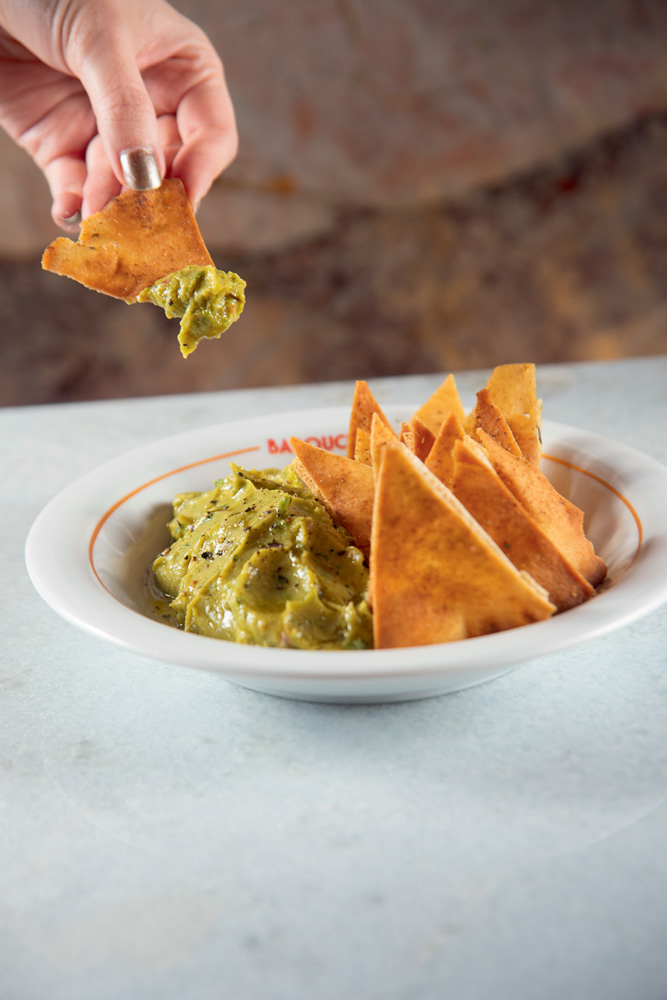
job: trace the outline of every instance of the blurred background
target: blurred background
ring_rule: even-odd
[[[459,370],[518,360],[541,363],[667,353],[667,3],[663,0],[256,0],[179,0],[173,5],[205,28],[223,58],[238,118],[241,152],[201,206],[198,221],[218,268],[235,270],[247,280],[247,308],[241,320],[221,341],[205,342],[185,361],[177,348],[178,325],[151,305],[127,305],[40,270],[41,251],[60,233],[51,221],[47,184],[26,155],[0,133],[0,404],[13,405]]]

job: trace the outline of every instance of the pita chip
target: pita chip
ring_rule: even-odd
[[[370,466],[372,463],[370,433],[363,428],[357,428],[355,446],[354,460]]]
[[[374,413],[393,431],[391,424],[373,395],[367,383],[363,379],[356,382],[351,411],[348,440],[347,457],[354,458],[357,428],[362,428],[370,434],[372,419]]]
[[[518,569],[526,572],[547,591],[557,610],[562,611],[581,603],[593,594],[593,587],[567,560],[554,543],[528,513],[502,481],[482,447],[467,436],[454,445],[454,474],[451,488],[455,495]]]
[[[443,382],[413,416],[417,418],[437,436],[441,426],[451,412],[457,417],[461,424],[465,426],[466,416],[458,391],[453,374],[449,374]]]
[[[64,237],[57,238],[44,252],[41,265],[44,269],[73,279],[91,289],[127,301],[133,301],[142,290],[167,275],[190,265],[213,265],[212,260],[201,236],[183,185],[179,178],[165,179],[158,189],[144,191],[126,190],[113,199],[100,211],[83,220],[76,243]]]
[[[399,438],[402,443],[413,453],[415,453],[415,436],[414,432],[408,423],[402,422]]]
[[[507,422],[501,412],[491,401],[489,390],[485,388],[478,392],[476,405],[469,417],[470,433],[474,433],[477,428],[481,428],[503,447],[518,457],[523,457],[522,453]]]
[[[532,464],[539,467],[541,453],[540,430],[542,405],[536,394],[535,366],[531,363],[498,365],[493,371],[486,384],[489,398],[504,417],[525,459]]]
[[[398,444],[402,447],[411,450],[404,440],[399,440],[396,436],[392,429],[388,427],[377,415],[373,415],[371,430],[371,464],[373,469],[374,479],[377,482],[385,448],[389,445],[394,445]]]
[[[595,588],[606,576],[606,563],[597,556],[591,543],[586,537],[583,524],[584,513],[568,500],[559,494],[542,472],[525,459],[517,458],[504,449],[483,430],[478,430],[477,435],[487,452],[496,471],[503,482],[532,518],[563,555],[569,564],[575,569]]]
[[[453,413],[447,417],[434,442],[425,463],[431,472],[443,483],[449,487],[452,483],[454,466],[453,451],[456,441],[463,439],[465,431],[458,417]]]
[[[365,554],[369,554],[373,506],[374,484],[373,471],[370,466],[312,445],[300,439],[292,437],[290,443],[295,455],[293,462],[294,468],[307,487],[323,505],[333,519],[343,526],[352,537],[356,546]]]
[[[435,440],[435,435],[423,422],[419,417],[413,415],[408,425],[412,433],[413,439],[413,444],[412,451],[421,461],[425,461],[430,452]]]
[[[415,646],[446,642],[516,627],[549,617],[556,610],[543,589],[527,574],[518,571],[464,507],[417,458],[398,445],[386,447],[375,494],[370,567],[370,592],[373,596],[375,648]]]

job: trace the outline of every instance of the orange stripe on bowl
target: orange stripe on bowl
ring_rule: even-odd
[[[566,460],[552,456],[548,454],[543,454],[543,458],[572,469],[592,479],[605,487],[612,493],[625,505],[635,522],[638,532],[638,538],[637,553],[641,547],[643,539],[643,529],[641,519],[633,506],[627,498],[617,489],[606,480],[588,470]]]
[[[93,548],[100,531],[110,516],[126,502],[150,486],[175,474],[215,461],[240,455],[259,450],[261,446],[257,445],[224,453],[193,462],[168,471],[142,484],[119,499],[104,513],[97,523],[90,537],[88,548],[88,557],[90,566],[95,576],[104,588],[104,585],[96,571],[93,560]]]

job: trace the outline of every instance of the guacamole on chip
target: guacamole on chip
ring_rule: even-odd
[[[141,291],[137,297],[137,302],[151,302],[163,308],[168,318],[179,317],[181,321],[178,339],[183,357],[187,357],[195,349],[202,338],[218,338],[240,315],[244,307],[246,282],[233,272],[218,271],[213,265],[191,265],[161,278]]]

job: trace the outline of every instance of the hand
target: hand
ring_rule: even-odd
[[[204,32],[162,0],[7,0],[0,0],[0,124],[17,143],[24,147],[44,173],[52,195],[52,217],[65,230],[75,230],[78,212],[84,217],[102,208],[124,186],[120,153],[144,146],[155,150],[160,174],[181,177],[191,203],[196,207],[217,175],[233,160],[238,145],[234,114],[220,61]]]

